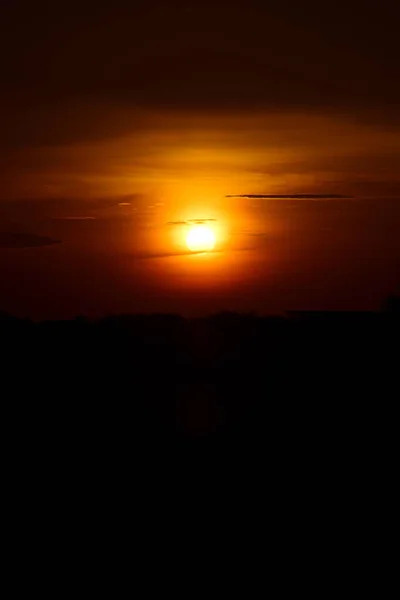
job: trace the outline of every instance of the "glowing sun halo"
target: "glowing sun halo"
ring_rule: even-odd
[[[194,225],[188,233],[186,240],[187,245],[190,251],[195,252],[205,252],[213,250],[216,242],[216,238],[214,233],[211,228],[205,225]]]

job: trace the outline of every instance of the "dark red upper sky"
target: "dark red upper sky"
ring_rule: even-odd
[[[102,1],[36,2],[16,0],[4,0],[1,7],[1,102],[10,113],[6,122],[5,143],[17,143],[23,139],[57,139],[102,136],[98,122],[97,133],[80,122],[50,131],[28,122],[33,115],[41,118],[48,108],[68,102],[108,103],[143,108],[193,110],[227,110],[312,108],[339,111],[384,123],[398,122],[398,107],[400,100],[398,34],[399,10],[397,3],[391,1],[350,0],[346,2],[284,1],[184,0],[134,2],[117,0],[111,3]],[[21,111],[28,109],[18,132],[14,128]],[[22,127],[29,123],[29,132]]]

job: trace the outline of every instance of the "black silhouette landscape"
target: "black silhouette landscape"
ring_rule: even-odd
[[[389,453],[396,435],[394,418],[398,407],[398,343],[400,331],[400,298],[391,297],[380,312],[294,312],[281,317],[258,317],[253,314],[220,313],[206,318],[188,320],[176,315],[123,315],[94,320],[79,317],[74,320],[34,322],[1,314],[0,333],[4,356],[1,367],[2,390],[8,390],[1,403],[8,422],[7,434],[21,451],[28,452],[38,441],[51,456],[66,452],[78,453],[87,449],[143,443],[162,448],[165,444],[195,442],[244,447],[257,441],[266,453],[272,447],[288,454],[306,446],[315,459],[336,454],[342,456],[384,445]]]

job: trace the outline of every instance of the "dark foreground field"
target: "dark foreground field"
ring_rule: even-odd
[[[301,451],[308,448],[314,453],[341,453],[345,450],[362,451],[363,445],[391,446],[394,428],[393,420],[398,402],[399,343],[400,323],[397,301],[393,299],[382,313],[292,313],[284,317],[260,317],[228,313],[191,321],[174,315],[122,315],[91,322],[81,317],[75,320],[36,323],[3,315],[0,320],[0,336],[2,352],[1,403],[5,432],[15,449],[30,451],[42,445],[44,454],[88,452],[124,453],[135,444],[143,448],[163,448],[172,443],[193,446],[216,444],[239,447],[257,443],[278,452]]]
[[[101,550],[107,535],[126,536],[133,545],[140,531],[139,555],[146,546],[153,557],[155,540],[161,540],[167,527],[162,562],[171,554],[178,526],[183,530],[183,553],[202,539],[208,555],[219,550],[211,547],[207,531],[219,532],[228,545],[239,536],[239,521],[251,539],[264,527],[263,545],[274,530],[274,542],[284,549],[288,535],[299,544],[296,556],[302,556],[312,528],[316,546],[327,544],[332,552],[348,552],[353,570],[352,539],[368,550],[374,532],[391,531],[398,469],[399,340],[400,324],[397,300],[392,300],[382,313],[304,313],[267,318],[227,313],[195,321],[169,315],[109,317],[99,321],[82,320],[35,323],[2,315],[0,326],[2,352],[1,397],[3,457],[2,482],[8,508],[2,513],[13,529],[13,544],[29,538],[32,558],[44,534],[50,549],[61,543],[66,551],[85,555],[84,539]],[[124,561],[131,555],[117,542]]]

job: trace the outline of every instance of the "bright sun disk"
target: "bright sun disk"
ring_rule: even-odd
[[[188,233],[186,240],[187,245],[190,251],[195,252],[205,252],[213,250],[216,242],[216,238],[214,233],[211,228],[205,225],[194,225]]]

